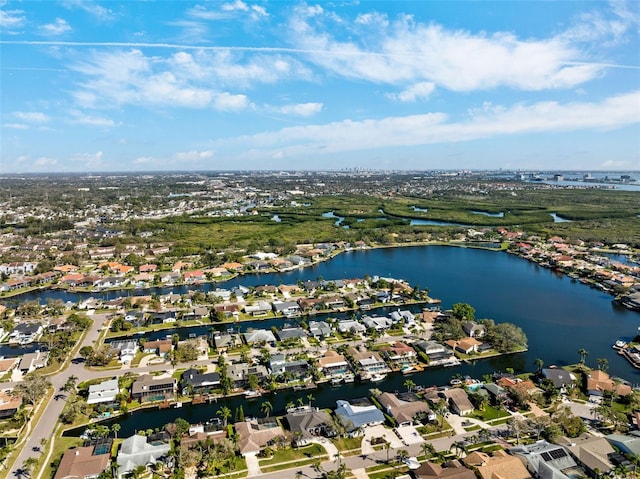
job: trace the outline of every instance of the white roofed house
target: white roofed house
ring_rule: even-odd
[[[276,314],[281,314],[288,317],[294,316],[300,314],[300,307],[297,302],[293,301],[274,301],[272,304],[273,309]]]
[[[19,366],[19,370],[24,374],[29,373],[37,369],[42,368],[47,366],[49,361],[49,351],[41,351],[37,350],[36,352],[24,354],[20,362]]]
[[[249,345],[257,343],[266,343],[275,346],[277,341],[274,335],[271,331],[262,329],[256,329],[243,333],[244,341]]]
[[[116,396],[120,391],[117,378],[101,382],[101,383],[89,386],[88,393],[87,404],[111,404],[116,402]]]
[[[119,341],[115,341],[108,343],[110,349],[116,352],[118,356],[120,363],[125,364],[129,364],[134,360],[135,356],[138,351],[138,343],[134,340],[123,340]]]
[[[167,442],[156,440],[149,442],[147,437],[139,435],[134,435],[124,440],[117,455],[117,464],[118,468],[117,475],[118,479],[124,478],[132,472],[137,466],[148,466],[156,463],[162,457],[166,455],[171,451],[171,445]]]

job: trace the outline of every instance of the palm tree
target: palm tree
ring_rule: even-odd
[[[261,405],[260,409],[268,418],[273,409],[273,405],[268,401],[264,401]]]
[[[117,435],[120,429],[121,429],[121,425],[118,423],[114,423],[111,427],[111,429],[114,434],[115,439],[117,439]]]
[[[295,407],[295,403],[293,401],[290,401],[286,404],[285,408],[286,410],[290,410],[294,408]]]
[[[425,459],[425,460],[431,457],[436,453],[435,448],[432,443],[424,442],[421,445],[421,450]]]
[[[223,418],[223,423],[225,427],[226,427],[228,420],[229,417],[231,417],[232,413],[229,407],[225,406],[222,406],[215,414]]]
[[[75,389],[78,379],[79,378],[73,375],[72,375],[68,377],[68,378],[62,389],[66,392],[74,391],[75,393]]]
[[[597,369],[601,371],[605,372],[607,371],[609,366],[607,358],[598,358],[597,361]]]
[[[398,460],[399,463],[401,463],[410,456],[407,450],[405,449],[399,449],[396,454],[396,456]]]
[[[142,465],[138,465],[140,466],[136,466],[132,471],[131,474],[134,479],[139,479],[146,471],[146,466]]]
[[[38,461],[35,457],[30,457],[24,461],[22,465],[22,468],[25,473],[25,475],[30,476],[31,474],[32,469],[37,465]]]
[[[413,380],[409,379],[406,379],[403,384],[407,389],[408,392],[411,392],[416,385],[416,384]]]
[[[585,365],[586,361],[586,357],[587,357],[589,353],[586,349],[582,348],[581,347],[578,351],[578,353],[580,356],[580,363],[583,365]]]
[[[391,443],[388,441],[386,439],[383,445],[386,452],[387,457],[386,462],[389,463],[389,452],[391,447]]]
[[[312,401],[316,399],[315,398],[314,395],[310,393],[310,394],[307,395],[307,398],[309,402],[309,407],[311,407]]]
[[[536,358],[534,361],[534,363],[537,369],[537,374],[540,375],[543,367],[544,365],[544,361],[540,358]]]

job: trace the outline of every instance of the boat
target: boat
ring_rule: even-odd
[[[386,380],[386,375],[384,374],[375,374],[371,376],[370,381],[373,382],[379,382],[384,380],[385,378]]]
[[[455,386],[463,384],[461,379],[451,379],[449,383],[451,386]]]
[[[259,397],[262,395],[261,392],[254,390],[249,390],[244,393],[245,398],[254,398]]]
[[[332,378],[331,379],[331,385],[338,385],[342,382],[342,378],[336,377]]]
[[[414,367],[410,365],[407,365],[402,367],[401,372],[403,374],[408,374],[415,371],[415,369]]]
[[[627,342],[621,339],[619,339],[614,343],[613,348],[619,350],[624,348],[627,346]]]

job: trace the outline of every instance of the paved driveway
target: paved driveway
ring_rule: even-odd
[[[392,430],[387,429],[382,425],[375,426],[366,427],[362,443],[362,454],[373,454],[375,451],[371,443],[372,438],[384,437],[386,441],[388,441],[393,449],[403,448],[404,444]]]

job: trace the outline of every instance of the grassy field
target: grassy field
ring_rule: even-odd
[[[595,240],[614,243],[621,242],[640,245],[640,203],[636,192],[604,190],[526,190],[517,192],[505,191],[493,191],[485,195],[444,195],[436,198],[384,197],[349,195],[324,196],[304,199],[310,206],[293,208],[287,207],[259,210],[257,215],[238,217],[207,217],[185,216],[146,222],[143,228],[156,231],[158,240],[174,241],[177,254],[198,254],[207,251],[252,250],[271,248],[275,250],[291,248],[292,245],[328,241],[353,241],[361,240],[381,244],[425,240],[425,234],[449,235],[461,228],[452,226],[409,226],[409,218],[457,223],[477,227],[487,226],[523,229],[532,234],[565,236],[570,239]],[[321,215],[331,211],[345,219],[336,227],[336,218],[326,218]],[[557,214],[570,222],[554,223],[551,213]],[[476,211],[504,215],[500,217],[472,213]],[[275,213],[280,217],[281,223],[270,220]],[[415,211],[414,206],[427,211]]]

